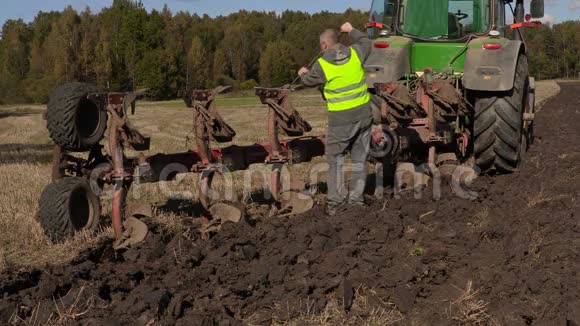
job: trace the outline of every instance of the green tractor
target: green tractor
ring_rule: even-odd
[[[530,14],[525,14],[524,0],[373,0],[367,29],[374,43],[373,52],[365,64],[369,87],[373,96],[373,108],[375,119],[380,121],[386,129],[392,130],[397,139],[397,154],[399,162],[426,163],[439,167],[445,165],[475,165],[485,173],[508,173],[516,170],[533,138],[534,97],[534,79],[528,75],[528,49],[523,39],[521,28],[537,26],[531,19],[544,17],[544,0],[532,0]]]

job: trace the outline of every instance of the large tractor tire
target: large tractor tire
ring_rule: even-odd
[[[50,136],[56,144],[69,151],[80,152],[86,151],[99,142],[103,138],[107,123],[107,113],[102,103],[97,100],[89,98],[88,95],[99,92],[95,86],[88,84],[75,82],[63,85],[57,88],[50,97],[47,110],[47,125]]]
[[[475,101],[475,109],[474,132],[475,136],[474,147],[476,165],[484,172],[491,172],[510,173],[515,171],[519,164],[526,146],[526,139],[523,128],[523,115],[528,94],[528,65],[527,58],[520,54],[517,65],[513,90],[499,94],[490,92],[479,93]]]
[[[65,177],[50,184],[44,189],[39,202],[39,216],[41,225],[44,230],[46,235],[56,242],[62,241],[71,236],[76,232],[85,229],[95,231],[99,225],[101,211],[99,198],[92,191],[89,183],[86,179],[75,177]]]

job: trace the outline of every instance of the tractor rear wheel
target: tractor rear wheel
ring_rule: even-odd
[[[54,241],[62,241],[76,232],[83,229],[96,230],[99,225],[100,215],[101,211],[99,198],[92,191],[89,183],[86,179],[75,177],[65,177],[50,184],[44,189],[39,202],[39,216],[41,225],[48,236]]]
[[[99,142],[103,138],[107,123],[107,113],[101,102],[88,96],[92,94],[96,94],[98,90],[95,86],[88,84],[75,82],[62,85],[56,89],[50,97],[47,109],[47,125],[50,136],[56,144],[69,151],[81,152],[86,151]]]
[[[507,173],[514,172],[518,166],[526,146],[523,127],[523,115],[528,94],[528,67],[527,58],[523,55],[519,55],[513,90],[500,94],[488,92],[479,93],[475,101],[475,109],[474,132],[475,136],[474,147],[475,157],[477,166],[484,172],[493,171]]]

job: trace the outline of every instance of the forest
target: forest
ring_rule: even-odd
[[[114,0],[111,6],[95,14],[88,8],[79,13],[69,6],[61,12],[40,12],[30,24],[20,20],[9,20],[3,25],[0,43],[0,104],[29,102],[45,103],[54,86],[71,81],[82,81],[97,84],[102,90],[121,91],[148,88],[148,98],[157,100],[176,98],[179,91],[186,88],[206,88],[218,85],[231,85],[238,89],[249,89],[257,85],[268,86],[279,86],[292,81],[298,68],[308,63],[318,52],[318,35],[324,28],[337,28],[343,21],[349,21],[358,28],[362,28],[368,16],[366,12],[350,9],[343,13],[322,12],[314,14],[299,11],[271,12],[242,11],[225,16],[213,17],[186,12],[173,13],[166,7],[161,10],[147,11],[140,1]],[[526,40],[531,50],[531,73],[539,79],[548,79],[560,77],[577,77],[580,72],[580,21],[570,21],[554,25],[525,30]]]

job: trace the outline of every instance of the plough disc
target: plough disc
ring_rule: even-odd
[[[127,249],[132,246],[144,241],[148,233],[148,228],[146,224],[138,219],[136,217],[132,216],[125,221],[123,225],[124,227],[124,231],[121,238],[117,239],[114,244],[114,250]]]
[[[311,195],[303,191],[290,190],[282,193],[280,199],[281,207],[277,215],[280,217],[297,215],[305,213],[313,208],[314,204],[314,200]]]
[[[213,218],[221,221],[222,222],[227,222],[227,221],[231,222],[236,223],[240,222],[243,217],[243,211],[241,208],[237,207],[233,204],[222,202],[213,204],[209,209],[209,212]]]
[[[154,213],[152,207],[149,205],[141,205],[133,208],[131,216],[125,220],[123,224],[124,230],[122,236],[115,241],[113,246],[115,250],[126,249],[145,240],[149,230],[146,224],[139,219],[144,218],[152,217]]]

